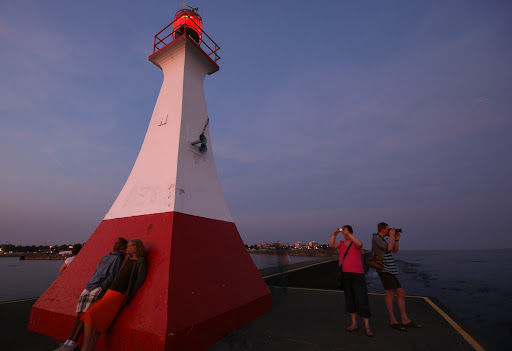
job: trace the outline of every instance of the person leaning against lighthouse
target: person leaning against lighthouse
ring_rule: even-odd
[[[127,245],[127,240],[119,236],[113,245],[111,253],[101,258],[91,278],[87,283],[79,298],[76,310],[77,317],[69,337],[56,351],[71,351],[78,347],[76,343],[83,332],[84,324],[81,319],[82,316],[94,302],[100,298],[107,291],[118,272],[122,264],[124,257],[124,251]]]
[[[95,304],[82,315],[82,319],[85,325],[84,330],[84,341],[82,351],[92,351],[101,333],[107,332],[116,317],[122,308],[128,304],[145,280],[147,268],[146,264],[144,247],[141,239],[130,239],[127,245],[127,256],[114,280],[102,299],[98,300]]]

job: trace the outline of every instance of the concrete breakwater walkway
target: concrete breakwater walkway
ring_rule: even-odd
[[[344,330],[349,321],[345,312],[343,292],[335,290],[334,279],[337,267],[337,259],[322,258],[314,261],[300,262],[287,267],[288,288],[278,287],[282,283],[279,266],[259,270],[273,292],[273,307],[272,311],[249,323],[209,348],[208,351],[241,350],[268,351],[280,350],[284,351],[353,350],[486,350],[493,351],[479,335],[471,331],[439,302],[435,298],[412,296],[408,296],[406,302],[410,318],[423,325],[422,329],[409,329],[404,333],[391,328],[388,322],[384,302],[384,297],[380,294],[369,294],[373,317],[371,321],[375,336],[370,338],[365,335],[363,329],[350,333]],[[37,299],[27,299],[18,301],[0,302],[0,350],[7,351],[15,350],[50,351],[58,347],[60,341],[26,330],[31,307]]]

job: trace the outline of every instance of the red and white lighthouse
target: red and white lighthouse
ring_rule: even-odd
[[[164,78],[141,150],[125,185],[105,217],[75,260],[38,300],[33,306],[29,324],[31,330],[65,340],[76,317],[75,309],[79,296],[101,257],[108,253],[116,237],[140,238],[147,248],[148,272],[146,281],[129,305],[122,310],[110,331],[100,338],[97,348],[107,350],[201,350],[272,308],[270,292],[247,252],[225,202],[215,166],[203,86],[205,76],[218,71],[218,45],[203,31],[202,18],[193,10],[179,10],[172,23],[155,36],[154,52],[148,59],[163,71]]]

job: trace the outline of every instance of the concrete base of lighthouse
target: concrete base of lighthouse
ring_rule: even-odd
[[[133,299],[120,313],[108,333],[102,336],[97,344],[97,350],[202,350],[243,325],[271,309],[271,297],[270,292],[245,248],[234,223],[173,212],[103,220],[75,260],[39,299],[33,307],[28,329],[63,340],[67,338],[76,317],[75,308],[80,294],[102,256],[108,253],[117,237],[140,238],[147,248],[148,274],[145,282]]]

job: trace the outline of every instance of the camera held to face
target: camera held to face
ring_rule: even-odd
[[[402,233],[402,229],[400,228],[390,228],[390,230],[394,229],[395,231],[395,233]]]

